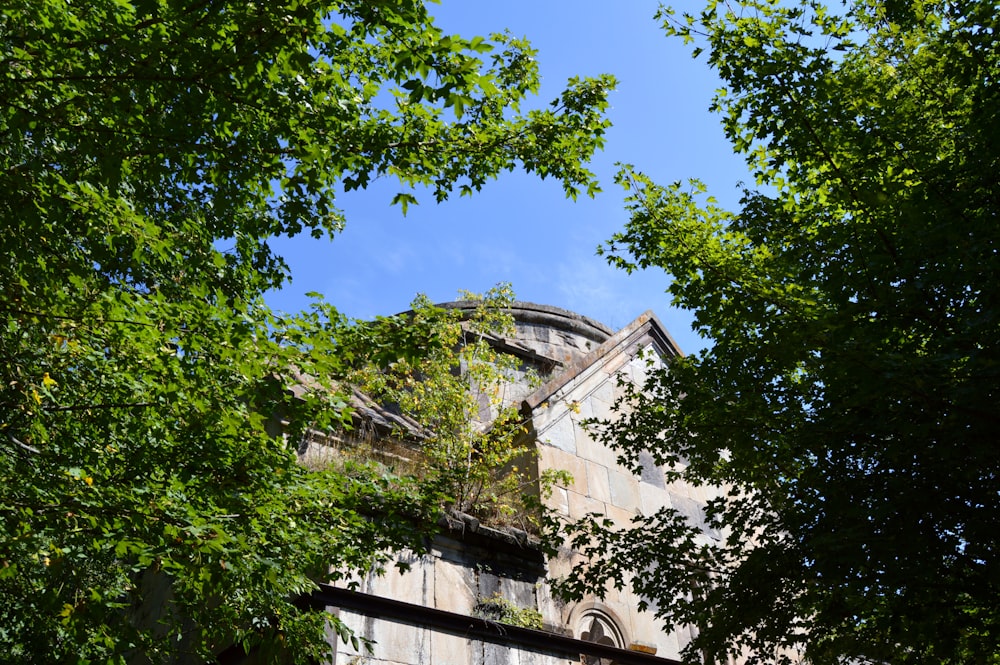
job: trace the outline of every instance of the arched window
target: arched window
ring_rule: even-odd
[[[626,645],[621,631],[614,620],[607,613],[595,608],[587,610],[581,614],[578,624],[577,634],[581,640],[624,649]],[[612,660],[590,656],[585,656],[583,660],[584,665],[612,665]]]

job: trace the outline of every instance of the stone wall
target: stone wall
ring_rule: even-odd
[[[548,608],[550,616],[559,614],[557,603],[551,599],[544,583],[545,563],[540,551],[526,541],[524,534],[514,535],[479,526],[474,520],[454,523],[446,534],[436,538],[429,554],[422,556],[404,556],[402,560],[411,567],[407,573],[390,572],[383,576],[371,575],[360,581],[359,590],[372,596],[395,599],[464,616],[477,616],[477,605],[499,596],[518,608]],[[580,661],[443,632],[432,627],[385,620],[354,611],[341,611],[339,617],[360,636],[374,642],[372,653],[340,643],[336,646],[335,665],[560,665]],[[543,628],[559,632],[560,626],[549,623]]]
[[[620,378],[641,385],[650,369],[662,365],[664,355],[653,340],[645,336],[625,352],[606,354],[603,362],[590,364],[531,408],[539,454],[539,467],[569,470],[574,482],[555,488],[548,506],[571,520],[593,513],[609,517],[617,524],[628,525],[634,516],[652,514],[666,506],[677,509],[703,528],[705,539],[719,538],[719,534],[704,525],[704,507],[709,497],[705,490],[680,483],[667,483],[662,469],[656,467],[650,455],[640,453],[640,460],[646,459],[641,474],[635,474],[617,463],[617,453],[595,440],[583,423],[590,418],[609,418],[614,415],[610,408],[623,395]],[[611,589],[598,606],[614,620],[627,647],[653,648],[658,656],[678,658],[689,637],[688,631],[666,632],[651,613],[638,611],[639,599],[631,592]],[[571,552],[548,562],[550,576],[566,575],[575,560]],[[584,627],[572,616],[562,616],[565,625],[579,633]]]
[[[553,308],[518,302],[512,310],[516,320],[516,338],[494,341],[500,349],[516,355],[548,379],[541,387],[515,386],[515,394],[538,453],[538,469],[569,470],[574,480],[554,489],[548,507],[572,520],[594,512],[627,526],[636,515],[649,515],[669,505],[701,527],[706,541],[721,537],[704,523],[704,507],[711,494],[704,489],[666,481],[664,470],[655,466],[651,455],[641,452],[642,470],[636,474],[618,464],[616,453],[595,440],[584,424],[588,418],[614,418],[612,407],[623,395],[622,381],[642,386],[650,370],[662,367],[680,352],[656,317],[649,312],[616,333],[580,315]],[[552,598],[546,579],[566,574],[580,555],[567,551],[549,561],[519,537],[487,529],[467,520],[436,540],[431,555],[409,558],[410,573],[373,576],[358,581],[362,592],[372,597],[392,599],[461,616],[475,616],[477,604],[497,596],[518,607],[538,610],[549,633],[675,660],[690,637],[686,630],[667,632],[651,613],[637,611],[641,600],[629,591],[612,590],[601,600],[594,598],[567,605]],[[357,634],[375,642],[373,653],[338,645],[333,662],[337,665],[368,663],[375,665],[549,665],[580,662],[580,658],[477,639],[413,622],[384,620],[361,611],[342,611],[340,616]],[[468,303],[451,303],[445,306],[468,309]]]

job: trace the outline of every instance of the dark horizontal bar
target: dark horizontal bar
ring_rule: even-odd
[[[617,665],[682,665],[679,661],[659,657],[641,652],[618,648],[586,641],[560,634],[505,624],[437,609],[322,584],[319,589],[311,594],[310,601],[316,606],[323,607],[330,606],[357,612],[364,615],[406,624],[434,629],[475,640],[513,647],[525,647],[534,651],[577,659],[582,655],[610,659]]]

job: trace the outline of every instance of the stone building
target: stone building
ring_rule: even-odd
[[[490,529],[473,519],[456,516],[434,542],[430,555],[409,557],[410,572],[363,579],[356,591],[325,586],[315,599],[330,608],[359,635],[374,641],[373,653],[336,643],[331,665],[550,665],[576,663],[664,663],[677,659],[690,634],[664,631],[652,614],[637,611],[638,599],[628,591],[611,591],[605,598],[565,604],[552,597],[545,579],[566,573],[577,555],[568,551],[548,560],[523,532]],[[582,424],[585,419],[612,417],[611,408],[621,393],[620,378],[641,385],[650,367],[659,366],[681,352],[656,316],[649,311],[617,332],[595,321],[561,309],[518,302],[513,308],[517,334],[494,343],[546,378],[540,387],[521,386],[513,392],[527,423],[539,468],[568,469],[574,482],[556,487],[548,505],[571,519],[597,512],[625,525],[636,514],[649,514],[669,504],[703,527],[705,539],[719,538],[703,521],[703,508],[708,498],[703,489],[668,483],[648,455],[638,476],[616,464],[616,453],[594,440]],[[506,608],[532,609],[541,614],[541,629],[506,625],[491,618]],[[447,303],[452,308],[472,308],[469,303]]]

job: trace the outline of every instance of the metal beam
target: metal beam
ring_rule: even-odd
[[[616,665],[682,665],[679,661],[659,657],[641,652],[607,646],[555,633],[515,626],[358,592],[322,584],[309,598],[315,607],[335,607],[386,620],[441,631],[475,640],[576,659],[584,655],[610,660]]]

